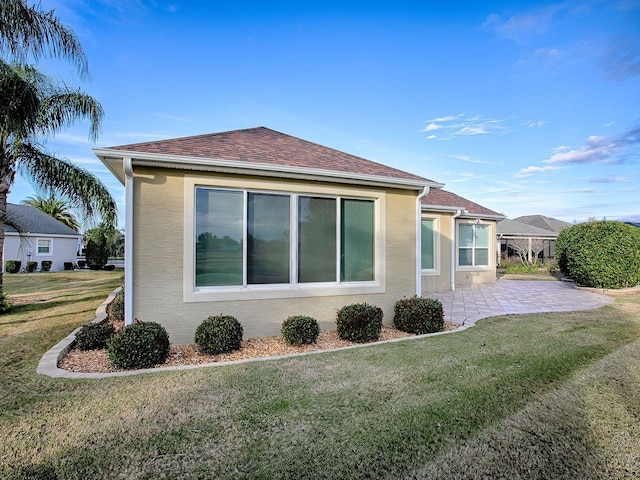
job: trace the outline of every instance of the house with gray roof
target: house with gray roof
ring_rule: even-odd
[[[2,264],[3,272],[5,260],[17,260],[21,262],[23,269],[28,261],[38,261],[38,268],[41,268],[41,262],[47,260],[52,262],[51,271],[63,270],[65,262],[75,262],[82,235],[66,225],[34,207],[8,203],[4,225],[5,237]]]
[[[528,243],[528,251],[527,260],[534,261],[532,252],[537,249],[533,247],[534,241],[538,243],[541,249],[540,254],[542,260],[555,257],[555,242],[560,231],[573,225],[571,224],[554,218],[541,215],[520,216],[513,220],[507,219],[500,220],[497,225],[497,234],[500,251],[500,257],[510,257],[517,256],[515,242],[522,246],[522,242]]]

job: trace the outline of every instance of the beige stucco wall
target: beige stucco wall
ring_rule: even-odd
[[[193,191],[185,192],[185,177],[194,179],[194,173],[174,170],[146,169],[140,167],[135,169],[134,192],[134,271],[133,300],[134,318],[144,321],[156,321],[166,327],[173,344],[193,343],[195,330],[199,323],[209,315],[226,314],[235,316],[243,325],[245,338],[279,334],[282,321],[290,315],[302,314],[312,316],[318,320],[323,330],[335,329],[336,310],[349,303],[366,302],[383,308],[385,324],[392,322],[394,302],[401,298],[415,294],[416,230],[415,213],[417,192],[401,190],[378,191],[384,196],[384,216],[382,223],[386,233],[386,244],[383,254],[386,259],[386,271],[384,287],[382,293],[323,296],[314,291],[294,298],[278,298],[278,292],[274,293],[274,298],[241,300],[185,301],[184,290],[184,233],[189,215],[185,215],[185,195],[193,195]],[[274,179],[269,182],[285,191],[292,188],[305,189],[305,183]],[[216,179],[235,180],[230,176],[202,174],[202,182],[209,182]],[[234,177],[247,185],[264,179],[245,177]],[[326,184],[326,189],[346,188],[336,184]],[[309,188],[324,187],[317,182],[309,183]],[[371,186],[362,191],[372,191]]]
[[[437,249],[440,263],[435,272],[422,272],[422,296],[428,296],[430,292],[446,291],[451,290],[451,224],[453,220],[453,213],[423,212],[423,217],[435,218],[439,226],[439,232]],[[490,265],[486,267],[457,267],[457,244],[454,249],[455,275],[455,285],[458,286],[489,283],[496,281],[496,220],[482,220],[482,223],[490,225],[489,240],[490,238],[489,253]],[[461,222],[469,222],[469,219],[456,219],[456,236],[457,234],[457,225]]]

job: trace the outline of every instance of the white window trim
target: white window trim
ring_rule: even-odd
[[[422,276],[436,276],[440,275],[441,264],[440,245],[440,220],[437,216],[421,215],[421,221],[424,219],[433,220],[434,246],[434,268],[430,269],[421,269]]]
[[[183,298],[184,303],[201,302],[308,297],[385,293],[386,287],[386,196],[384,191],[358,188],[308,185],[276,180],[256,180],[185,175],[184,186]],[[226,287],[195,287],[195,187],[229,189],[276,194],[289,194],[293,197],[305,195],[373,200],[375,212],[375,280],[366,282],[297,283],[297,281],[287,284],[253,285]],[[291,254],[291,279],[297,279],[297,263]],[[291,246],[297,245],[297,228],[292,228]],[[297,221],[297,212],[293,211],[297,206],[297,201],[292,201],[292,221]]]
[[[495,239],[494,223],[490,222],[486,222],[479,220],[458,220],[456,223],[456,267],[458,271],[489,271],[495,269],[495,256],[491,254],[495,249],[492,239]],[[464,224],[473,225],[483,225],[488,226],[488,236],[489,244],[487,248],[488,250],[488,258],[489,260],[488,265],[476,266],[461,266],[459,263],[460,251],[459,238],[460,240],[459,227]],[[475,255],[472,256],[475,260]],[[473,248],[475,252],[476,247]]]
[[[35,247],[35,256],[42,257],[49,257],[53,256],[53,240],[54,239],[46,237],[48,238],[36,238]],[[49,243],[49,252],[45,253],[39,253],[39,243],[41,240],[48,241]]]

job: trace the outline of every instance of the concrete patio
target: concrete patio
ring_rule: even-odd
[[[552,312],[586,310],[595,309],[611,303],[614,299],[599,293],[576,289],[572,283],[555,281],[535,281],[507,280],[499,279],[494,284],[459,286],[454,291],[438,292],[430,293],[424,296],[437,299],[442,302],[445,314],[445,320],[456,324],[471,325],[482,318],[511,314]]]

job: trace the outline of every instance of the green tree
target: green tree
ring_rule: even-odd
[[[72,207],[69,201],[55,197],[52,193],[48,196],[31,196],[22,201],[23,204],[34,207],[77,231],[79,230],[80,225],[76,217],[70,210]]]
[[[0,5],[0,227],[6,216],[7,197],[18,172],[33,183],[35,187],[43,191],[57,192],[89,218],[98,215],[108,224],[114,226],[117,218],[115,202],[105,186],[91,173],[67,160],[47,152],[41,143],[43,139],[56,134],[77,120],[89,120],[89,139],[96,140],[103,115],[101,103],[78,89],[73,89],[38,70],[27,62],[35,62],[44,57],[67,60],[75,67],[82,78],[88,77],[88,64],[86,55],[73,31],[61,24],[52,11],[44,11],[28,5],[24,0],[1,0]],[[0,256],[3,248],[4,228],[0,229]],[[0,272],[0,296],[2,293],[2,272]]]

